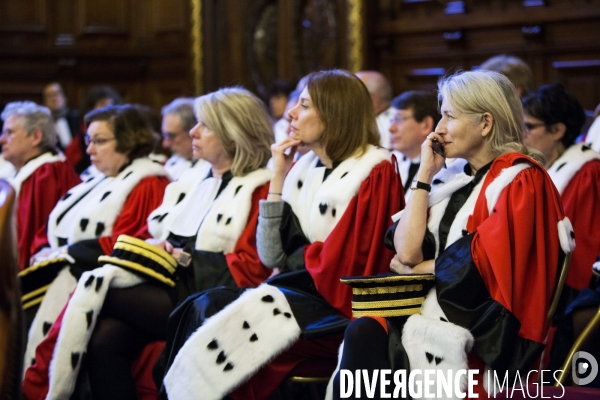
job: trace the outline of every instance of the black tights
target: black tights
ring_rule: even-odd
[[[344,347],[340,366],[340,370],[345,369],[350,371],[353,377],[357,368],[361,370],[365,369],[369,371],[369,376],[372,376],[372,370],[391,369],[389,358],[388,334],[380,324],[375,320],[371,318],[359,318],[351,323],[347,328],[344,335]],[[340,372],[338,371],[333,382],[333,399],[340,399]],[[379,386],[377,383],[374,398],[379,398],[380,392]],[[363,388],[361,392],[362,398],[367,398],[363,384]],[[352,398],[361,398],[359,397],[349,397]]]
[[[114,400],[127,399],[137,399],[135,384],[131,372],[131,362],[136,358],[147,343],[157,340],[166,340],[167,320],[175,305],[167,290],[152,283],[145,283],[133,287],[121,289],[109,289],[96,326],[89,343],[87,366],[89,374],[91,388],[94,400],[110,399]]]

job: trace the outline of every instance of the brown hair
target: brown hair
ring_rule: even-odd
[[[92,111],[85,115],[84,121],[87,126],[96,121],[104,121],[108,122],[115,136],[117,144],[116,149],[117,152],[128,155],[130,161],[149,155],[153,149],[156,140],[151,127],[147,119],[140,110],[131,105],[123,105],[119,106],[110,106]]]
[[[379,145],[379,135],[372,103],[368,90],[360,79],[348,71],[337,69],[317,72],[310,74],[307,83],[307,90],[324,126],[323,134],[320,140],[325,149],[327,156],[334,161],[342,161],[354,155],[360,156],[366,151],[369,144],[374,145]]]

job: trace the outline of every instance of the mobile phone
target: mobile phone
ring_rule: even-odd
[[[441,144],[437,139],[438,138],[433,138],[432,141],[432,146],[433,152],[444,157],[445,157],[445,153],[444,148]]]

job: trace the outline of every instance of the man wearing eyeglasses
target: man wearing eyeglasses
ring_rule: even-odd
[[[422,91],[407,91],[393,99],[392,106],[395,111],[389,130],[390,134],[390,145],[398,161],[400,173],[405,192],[405,198],[408,198],[409,189],[412,181],[418,171],[420,163],[421,146],[427,135],[433,132],[441,117],[438,111],[436,94]]]
[[[17,194],[16,220],[17,226],[18,258],[20,269],[27,267],[32,252],[30,250],[36,246],[32,243],[37,230],[44,229],[50,213],[60,198],[72,187],[80,183],[80,179],[62,154],[58,153],[56,149],[57,135],[55,126],[49,109],[29,101],[9,103],[0,116],[4,122],[0,139],[4,158],[14,166],[15,174],[8,179]]]
[[[177,98],[167,105],[162,110],[162,134],[163,138],[162,143],[163,147],[171,150],[172,155],[165,164],[165,168],[173,180],[178,180],[184,172],[195,164],[192,159],[192,141],[189,132],[197,123],[193,109],[194,100],[191,98]]]

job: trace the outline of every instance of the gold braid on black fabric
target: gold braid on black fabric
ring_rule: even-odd
[[[426,295],[435,283],[435,276],[431,274],[418,274],[402,275],[390,273],[373,276],[342,277],[341,282],[351,286],[353,293],[352,309],[353,317],[371,316],[384,317],[392,317],[407,316],[419,313]]]
[[[121,267],[148,278],[152,278],[169,286],[174,288],[175,284],[173,277],[177,267],[177,261],[167,252],[153,245],[147,243],[143,240],[126,235],[120,235],[116,243],[110,256],[99,256],[98,261],[101,265],[107,263]]]

